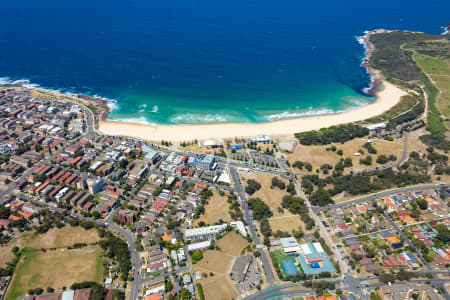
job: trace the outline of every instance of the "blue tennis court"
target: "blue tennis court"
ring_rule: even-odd
[[[284,260],[280,262],[286,275],[290,276],[290,275],[294,276],[298,274],[298,271],[293,260]]]

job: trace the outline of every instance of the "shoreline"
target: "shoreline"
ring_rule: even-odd
[[[384,112],[396,104],[402,96],[407,94],[406,92],[397,87],[393,84],[386,81],[382,81],[383,89],[376,92],[377,98],[375,102],[341,113],[326,115],[311,116],[293,119],[262,123],[243,124],[237,123],[189,125],[151,125],[136,123],[107,120],[100,120],[98,131],[107,135],[118,135],[143,139],[153,141],[159,141],[163,140],[176,142],[193,140],[218,139],[256,136],[261,134],[280,137],[285,136],[291,136],[296,133],[305,131],[314,130],[335,125],[360,121],[376,116]]]
[[[358,41],[364,46],[365,56],[361,63],[365,68],[371,79],[370,84],[364,92],[377,96],[377,101],[339,113],[321,115],[305,116],[297,118],[260,123],[232,123],[198,124],[154,125],[110,120],[107,116],[110,112],[109,99],[80,94],[65,94],[58,91],[35,87],[26,87],[32,90],[39,92],[48,96],[52,95],[70,101],[81,102],[91,110],[95,117],[95,130],[103,134],[124,136],[153,141],[159,141],[163,140],[176,142],[193,140],[220,139],[238,137],[249,137],[263,134],[278,137],[293,136],[293,134],[348,123],[362,121],[381,114],[397,104],[401,97],[408,93],[393,84],[383,79],[381,72],[371,67],[369,61],[375,47],[370,41],[370,35],[389,31],[381,29],[365,32],[364,36],[358,37]]]
[[[362,121],[381,114],[397,104],[401,97],[407,93],[391,83],[384,80],[380,72],[371,67],[369,61],[375,47],[370,41],[370,35],[388,31],[383,29],[369,31],[358,39],[365,47],[365,56],[362,62],[371,78],[370,85],[365,92],[378,96],[376,101],[344,112],[325,115],[309,116],[291,119],[262,123],[254,123],[250,124],[238,123],[210,124],[188,124],[166,125],[155,125],[109,120],[105,117],[100,119],[98,131],[108,135],[120,135],[154,141],[168,140],[178,142],[192,140],[218,139],[238,137],[249,137],[263,134],[277,137],[292,136],[296,133],[318,129],[335,125]]]

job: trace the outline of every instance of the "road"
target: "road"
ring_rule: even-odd
[[[415,250],[415,254],[421,259],[422,263],[426,266],[428,270],[432,270],[433,269],[431,265],[426,261],[422,255],[420,250],[415,247],[415,246],[403,232],[395,222],[391,219],[389,215],[384,212],[382,214],[387,221],[389,222],[392,227],[400,236],[403,240],[407,242],[410,247]]]
[[[297,283],[287,283],[283,285],[276,286],[262,290],[246,297],[242,300],[258,300],[265,299],[286,298],[303,295],[313,294],[315,290],[307,289],[299,289],[303,287],[303,282]],[[376,279],[378,277],[368,277],[360,278],[350,275],[346,275],[343,279],[327,280],[341,286],[342,290],[350,292],[360,298],[358,299],[369,299],[370,297],[369,291],[386,284],[381,282],[365,283],[367,281]],[[438,279],[415,279],[408,281],[411,282],[420,283],[424,284],[429,282],[436,286],[441,286],[444,284],[449,283],[449,280],[436,278]],[[450,300],[448,294],[444,292],[443,296],[445,300]],[[441,274],[448,274],[450,271],[440,271]]]
[[[251,236],[256,245],[257,251],[259,252],[264,272],[266,279],[271,287],[274,285],[274,281],[275,279],[271,268],[271,264],[267,256],[256,232],[255,226],[249,210],[248,208],[246,196],[238,174],[235,168],[230,168],[230,172],[235,186],[235,190],[237,193],[241,203]]]
[[[390,227],[390,228],[383,229],[371,232],[358,234],[356,235],[349,235],[342,238],[342,239],[357,238],[363,236],[368,236],[378,234],[385,232],[391,231],[395,228]],[[419,225],[429,223],[435,221],[439,221],[443,220],[448,219],[450,218],[450,216],[440,218],[432,219],[424,221],[412,223],[406,225],[400,226],[397,227],[401,229],[402,229],[415,226],[415,225]]]
[[[394,194],[401,193],[418,191],[438,189],[442,187],[446,187],[446,188],[450,187],[450,184],[443,185],[441,184],[422,184],[424,185],[419,185],[392,189],[383,191],[359,197],[353,199],[330,205],[322,207],[315,207],[312,209],[316,212],[323,211],[327,210],[331,208],[336,208],[343,207],[363,202],[370,201],[374,201],[379,198],[380,198]]]
[[[327,244],[332,250],[335,261],[339,264],[342,274],[348,273],[350,269],[341,251],[335,247],[335,243],[331,239],[327,230],[317,215],[314,211],[309,200],[305,195],[303,191],[300,186],[299,182],[295,179],[294,183],[296,190],[297,194],[304,200],[307,205],[308,210],[309,214],[313,219],[315,223],[315,227],[319,229],[320,236],[324,239]]]
[[[278,297],[284,293],[288,295],[297,295],[304,294],[304,291],[286,291],[287,287],[301,286],[301,284],[288,284],[278,288],[274,286],[275,277],[272,271],[270,258],[266,254],[259,238],[250,212],[248,208],[246,195],[236,168],[247,168],[253,172],[260,172],[281,177],[292,181],[294,174],[287,176],[287,165],[278,162],[284,169],[273,168],[253,163],[234,160],[227,158],[215,157],[218,162],[228,166],[233,181],[235,185],[234,189],[239,197],[250,234],[260,255],[264,273],[270,288],[248,297],[245,299],[264,299],[272,297]],[[105,220],[96,220],[74,213],[69,212],[72,216],[82,219],[92,221],[117,233],[127,242],[129,249],[134,272],[134,277],[131,283],[131,290],[129,299],[134,300],[138,299],[139,289],[142,284],[163,277],[169,273],[160,274],[159,276],[143,278],[141,274],[142,265],[139,253],[135,247],[134,233],[115,224],[112,219],[117,210],[113,210]],[[433,184],[393,189],[360,197],[326,207],[312,207],[308,199],[304,194],[298,182],[293,180],[298,194],[306,201],[309,211],[326,243],[333,248],[334,244],[325,228],[316,213],[334,207],[341,207],[367,201],[373,201],[378,198],[397,193],[435,189],[441,187]],[[361,297],[366,296],[358,291],[359,286],[369,278],[357,278],[350,275],[348,265],[339,250],[334,249],[335,259],[339,262],[344,278],[336,281],[339,285],[343,281],[345,287]],[[83,138],[91,140],[96,134],[103,135],[95,130],[95,114],[83,104],[82,108],[86,123],[86,132],[76,140]],[[51,159],[60,152],[58,151],[43,160],[22,174],[23,179],[40,165],[50,163]],[[406,133],[402,158],[394,164],[381,168],[386,168],[402,164],[407,158],[407,148],[408,138]],[[389,216],[385,216],[395,230],[402,234],[402,238],[411,246],[415,248]],[[213,184],[190,178],[182,178],[190,182],[201,182],[213,187],[230,190],[232,188]],[[5,190],[0,190],[0,197],[14,192],[15,184],[11,183]],[[420,258],[427,267],[427,272],[435,275],[443,272],[437,270],[433,270],[418,252]],[[431,282],[441,286],[444,281],[434,276]],[[151,145],[166,153],[174,150],[158,146]],[[195,155],[193,152],[179,150],[175,150],[177,153]],[[68,211],[52,206],[44,205],[62,213]],[[186,266],[178,271],[184,272],[188,270]],[[448,299],[448,294],[444,294],[445,298]],[[149,145],[148,141],[143,143]]]

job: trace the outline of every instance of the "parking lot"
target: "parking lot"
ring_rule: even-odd
[[[248,290],[252,289],[258,284],[260,280],[259,273],[256,260],[253,260],[248,269],[247,274],[242,282],[236,284],[235,287],[238,291],[240,293],[246,292]]]

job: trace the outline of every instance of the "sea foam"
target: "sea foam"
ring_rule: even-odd
[[[178,114],[168,119],[172,122],[177,124],[182,123],[221,123],[228,122],[232,120],[232,117],[228,115],[224,114],[192,113],[185,113],[181,114]]]
[[[276,121],[285,119],[289,119],[302,117],[309,116],[321,115],[332,114],[342,112],[340,111],[325,108],[321,109],[311,109],[304,111],[297,112],[287,111],[281,113],[264,116],[265,119],[269,121]]]

